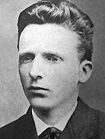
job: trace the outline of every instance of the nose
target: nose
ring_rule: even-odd
[[[43,71],[42,67],[42,63],[41,58],[35,58],[32,63],[31,66],[29,73],[30,77],[35,81],[41,80],[43,77],[43,73],[42,69]]]

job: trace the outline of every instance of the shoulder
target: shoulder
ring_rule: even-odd
[[[105,113],[93,108],[88,105],[80,98],[78,98],[78,104],[76,110],[76,112],[81,114],[81,112],[83,116],[84,114],[88,119],[88,115],[89,117],[93,117],[97,119],[98,119],[102,120],[100,119],[105,119]]]
[[[24,115],[22,116],[18,119],[0,128],[0,139],[2,135],[3,136],[6,136],[4,137],[8,136],[12,136],[14,132],[18,131],[19,129],[20,128],[24,126],[25,117],[27,116]]]
[[[20,138],[24,136],[25,136],[25,135],[27,132],[27,130],[31,130],[32,129],[34,125],[31,112],[31,109],[29,108],[28,112],[22,116],[18,119],[6,125],[5,126],[0,128],[0,139],[12,139],[12,138],[14,139],[17,138],[15,139]]]
[[[82,102],[84,106],[84,111],[85,109],[84,113],[85,111],[85,115],[88,119],[89,116],[89,119],[98,123],[100,123],[105,126],[105,113],[100,111],[100,110],[95,109],[89,106],[83,102]],[[82,101],[82,100],[81,99],[81,101]]]
[[[98,134],[102,136],[103,134],[105,138],[105,113],[98,110],[97,110],[90,108],[91,109],[92,117],[92,121],[91,121],[95,126],[98,132]]]
[[[105,113],[101,112],[101,111],[90,108],[91,117],[90,118],[90,133],[93,132],[97,138],[102,139],[100,138],[104,139],[105,137]]]
[[[97,136],[104,136],[105,139],[105,113],[98,110],[92,108],[86,104],[79,98],[77,110],[75,111],[77,111],[76,114],[75,114],[78,119],[79,123],[83,125],[85,128],[83,128],[87,130],[85,131],[88,131],[89,134],[94,134],[96,135],[97,133]]]

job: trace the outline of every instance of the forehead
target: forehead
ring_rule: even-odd
[[[42,24],[44,25],[31,24],[26,27],[21,34],[19,42],[19,51],[20,53],[24,51],[36,51],[36,49],[39,50],[39,49],[43,51],[44,48],[44,50],[47,49],[49,51],[60,51],[62,52],[66,50],[66,51],[74,49],[75,51],[75,49],[80,42],[78,38],[78,34],[72,31],[71,31],[67,28],[59,25],[53,24]]]

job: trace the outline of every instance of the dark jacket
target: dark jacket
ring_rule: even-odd
[[[61,135],[60,139],[105,139],[105,114],[96,110],[92,109],[88,106],[79,98],[78,100],[78,104],[76,108],[76,109],[71,117],[68,122],[64,130]],[[34,122],[32,117],[31,108],[31,106],[28,110],[28,112],[17,120],[5,126],[0,129],[0,139],[38,139],[38,138]]]

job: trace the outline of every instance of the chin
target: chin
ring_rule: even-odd
[[[31,99],[33,100],[29,101],[30,105],[34,108],[32,109],[42,110],[46,111],[47,110],[51,110],[53,107],[51,103],[52,102],[49,102],[45,100],[39,100],[41,99],[38,100],[34,99],[36,100]]]

